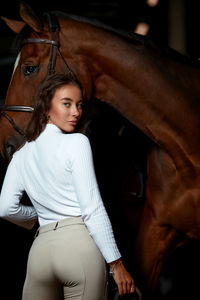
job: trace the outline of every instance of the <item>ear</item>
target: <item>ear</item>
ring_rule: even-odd
[[[7,24],[10,29],[16,33],[19,33],[25,25],[25,23],[21,21],[12,20],[5,17],[2,17],[1,15],[1,19]]]
[[[20,1],[19,4],[20,10],[19,12],[22,19],[26,24],[30,26],[33,30],[37,32],[41,32],[43,30],[43,26],[41,21],[40,20],[33,11],[28,4],[23,1]]]

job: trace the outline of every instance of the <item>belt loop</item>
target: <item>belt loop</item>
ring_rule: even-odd
[[[55,225],[54,230],[56,230],[59,222],[57,221]]]

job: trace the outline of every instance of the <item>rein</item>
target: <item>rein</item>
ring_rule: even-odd
[[[57,52],[64,63],[70,76],[74,79],[76,78],[66,61],[62,55],[59,48],[60,47],[59,40],[59,34],[60,28],[57,19],[55,15],[49,13],[45,13],[44,15],[47,19],[49,30],[51,37],[51,39],[34,38],[28,38],[23,40],[21,46],[22,47],[27,44],[34,43],[42,44],[46,44],[51,46],[49,60],[47,70],[47,74],[44,80],[50,75],[55,73],[55,69],[57,54]],[[17,131],[20,135],[25,136],[24,132],[23,131],[6,112],[6,111],[27,112],[33,112],[34,108],[30,106],[18,105],[1,105],[0,108],[0,117],[3,116],[8,120],[16,132]]]

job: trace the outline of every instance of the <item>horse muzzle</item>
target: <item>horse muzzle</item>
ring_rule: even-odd
[[[11,159],[14,153],[24,142],[25,141],[23,136],[19,135],[14,135],[16,136],[12,136],[5,145],[3,151],[3,157],[9,162]]]

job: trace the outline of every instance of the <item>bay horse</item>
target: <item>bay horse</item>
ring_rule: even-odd
[[[21,47],[7,93],[5,104],[2,108],[0,124],[1,133],[0,140],[0,150],[3,155],[10,156],[23,141],[23,132],[28,122],[33,105],[33,95],[39,83],[51,72],[66,73],[77,78],[83,85],[87,100],[95,98],[113,107],[123,116],[153,142],[153,146],[149,150],[147,160],[147,174],[145,190],[145,202],[137,234],[136,246],[132,256],[137,263],[138,268],[147,288],[153,291],[156,287],[163,264],[169,255],[178,247],[185,244],[188,240],[200,238],[200,102],[200,69],[198,63],[194,62],[171,49],[163,49],[147,38],[137,35],[129,35],[97,22],[59,12],[54,12],[47,14],[40,20],[25,3],[20,3],[20,10],[21,21],[12,20],[4,17],[3,19],[14,32],[23,34]]]

